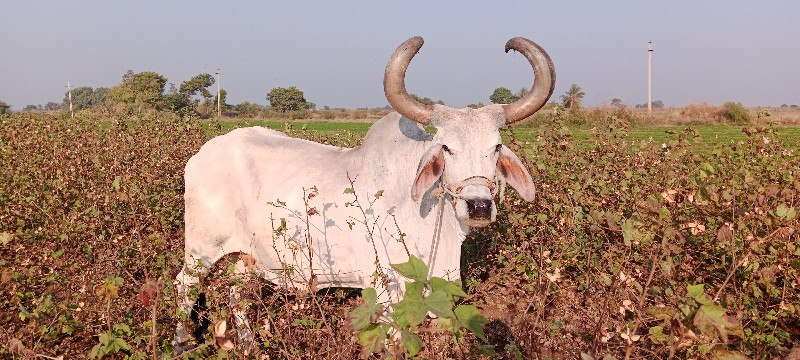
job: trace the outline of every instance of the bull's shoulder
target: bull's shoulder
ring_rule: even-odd
[[[389,144],[400,145],[406,143],[413,143],[430,141],[432,136],[426,132],[422,126],[415,122],[406,118],[395,112],[392,112],[374,123],[370,128],[363,142],[366,145],[374,143],[379,144]]]

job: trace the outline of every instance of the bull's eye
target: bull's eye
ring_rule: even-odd
[[[503,145],[501,144],[497,144],[495,148],[495,152],[498,152],[498,154],[501,150]]]
[[[452,155],[452,154],[451,150],[446,146],[448,145],[442,145],[442,150],[448,153],[448,154]]]

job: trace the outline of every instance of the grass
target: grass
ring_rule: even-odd
[[[748,126],[734,125],[702,124],[693,125],[635,125],[630,128],[625,139],[629,141],[652,141],[657,144],[666,143],[675,139],[685,128],[691,128],[701,135],[703,143],[694,147],[695,151],[706,153],[713,147],[720,144],[728,144],[734,142],[746,141],[749,137],[741,130]],[[236,128],[255,126],[260,126],[280,131],[286,130],[287,124],[291,124],[292,130],[301,132],[305,126],[305,131],[314,133],[318,136],[332,136],[343,131],[347,131],[358,137],[363,136],[369,129],[372,123],[347,122],[291,122],[234,120],[220,122],[221,128],[221,133],[226,133]],[[788,147],[795,148],[800,147],[800,126],[777,126],[773,128],[778,138],[784,141]],[[591,143],[595,127],[587,125],[565,126],[579,146],[587,146]],[[534,141],[542,125],[538,126],[514,126],[509,128],[520,141]],[[205,133],[210,134],[213,122],[205,120],[202,124]],[[509,140],[506,133],[505,141]]]

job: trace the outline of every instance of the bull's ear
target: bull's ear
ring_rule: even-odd
[[[532,201],[536,193],[532,178],[528,171],[516,155],[506,146],[502,146],[497,163],[497,169],[508,184],[515,188],[522,198],[526,201]]]
[[[422,196],[442,175],[444,168],[444,154],[441,145],[435,145],[429,149],[422,157],[418,166],[417,174],[411,190],[411,196],[414,201],[418,201]]]

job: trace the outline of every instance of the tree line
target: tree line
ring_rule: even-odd
[[[209,90],[216,82],[215,78],[206,72],[194,76],[177,86],[173,83],[168,83],[167,77],[152,71],[135,72],[129,69],[123,75],[120,83],[110,88],[102,87],[94,88],[87,86],[78,87],[65,91],[62,103],[50,102],[44,105],[26,105],[22,111],[52,111],[69,108],[70,101],[74,111],[101,106],[120,104],[132,108],[147,108],[168,111],[184,116],[206,117],[215,114],[218,107],[224,112],[234,112],[238,114],[256,114],[268,108],[259,104],[246,101],[236,105],[227,104],[227,91],[220,88],[218,96]],[[294,86],[272,88],[265,97],[269,104],[269,109],[280,112],[315,109],[316,105],[305,99],[304,93]],[[11,106],[0,100],[0,114],[8,112]]]

